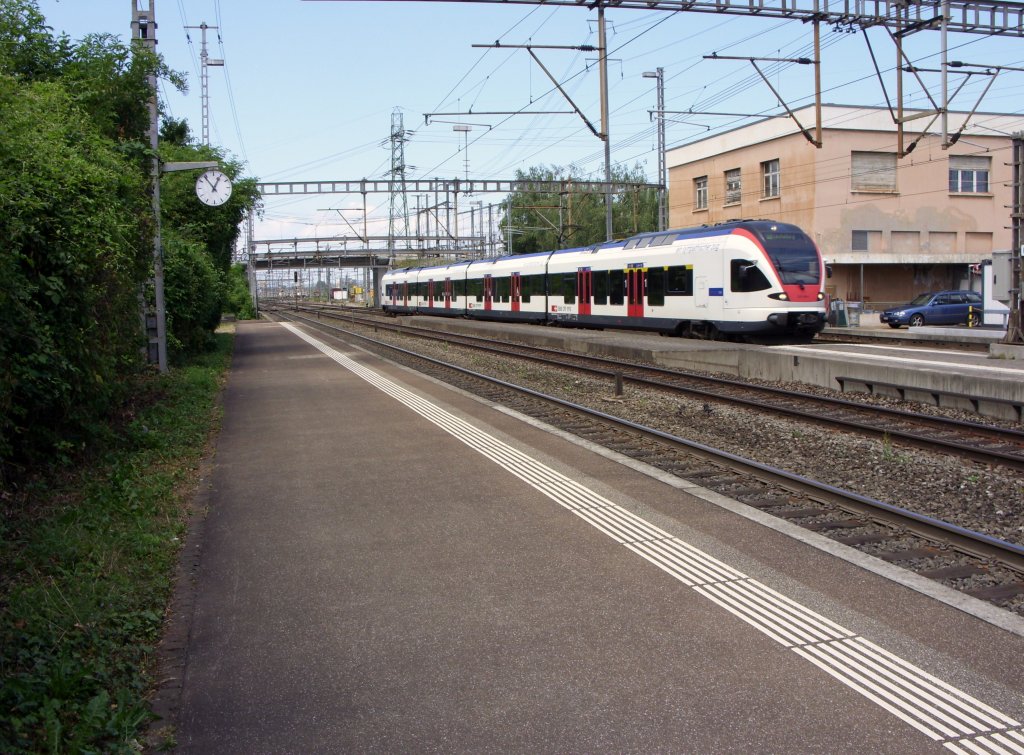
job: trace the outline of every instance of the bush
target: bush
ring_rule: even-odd
[[[141,342],[138,309],[138,281],[143,279],[147,256],[141,243],[145,193],[139,170],[76,109],[69,94],[57,83],[22,84],[0,75],[0,207],[0,333],[0,457],[18,465],[30,464],[83,447],[94,426],[120,397],[121,375],[138,367]]]
[[[239,319],[254,319],[256,315],[249,289],[246,266],[241,264],[234,264],[229,271],[227,287],[227,296],[225,304],[225,311],[233,314]]]
[[[210,346],[215,328],[219,324],[224,293],[224,283],[204,247],[199,243],[172,238],[164,241],[165,297],[167,316],[168,350],[179,358],[183,356],[202,352]]]

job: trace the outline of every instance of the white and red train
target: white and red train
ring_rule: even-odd
[[[827,312],[824,288],[826,267],[814,242],[799,227],[773,221],[755,220],[636,235],[625,240],[572,249],[475,260],[437,266],[391,270],[382,277],[380,301],[386,312],[465,317],[500,321],[533,322],[582,327],[651,330],[669,334],[705,338],[781,337],[807,341],[824,328]]]

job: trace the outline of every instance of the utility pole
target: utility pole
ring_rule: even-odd
[[[209,26],[204,22],[197,26],[186,26],[185,29],[201,29],[201,73],[200,77],[201,85],[202,131],[202,144],[209,146],[210,142],[209,131],[209,106],[208,83],[208,66],[224,66],[224,60],[208,58],[206,29],[220,29],[216,26]]]
[[[609,114],[608,80],[607,63],[608,54],[606,36],[605,9],[603,3],[598,5],[599,65],[601,121],[601,137],[604,143],[605,204],[606,214],[606,240],[610,242],[613,238],[613,198],[611,194],[611,158]]]
[[[658,120],[657,134],[658,138],[657,146],[658,158],[658,205],[657,230],[662,231],[667,229],[666,198],[667,179],[666,174],[664,103],[664,73],[663,68],[659,67],[653,72],[645,72],[641,75],[645,78],[655,78],[657,82],[657,110],[652,115],[656,115]]]
[[[1011,252],[1010,259],[1011,281],[1009,294],[1010,298],[1010,309],[1007,326],[1007,332],[1002,342],[1006,344],[1024,344],[1024,328],[1022,324],[1021,298],[1022,294],[1022,240],[1022,221],[1024,221],[1024,133],[1018,132],[1013,135],[1012,145],[1013,165],[1013,181],[1012,185],[1013,197],[1011,220]]]
[[[152,202],[154,221],[153,261],[154,275],[155,338],[150,334],[147,354],[150,362],[156,362],[162,374],[168,371],[165,300],[164,291],[164,268],[162,250],[160,200],[160,182],[161,168],[158,153],[159,126],[157,104],[157,76],[153,73],[148,76],[147,84],[150,90],[148,135],[152,156],[151,170]],[[155,53],[156,43],[155,0],[132,0],[132,42]],[[150,331],[147,315],[147,333]]]

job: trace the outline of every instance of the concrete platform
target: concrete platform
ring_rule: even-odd
[[[323,343],[323,337],[273,323],[239,323],[210,486],[192,609],[177,617],[190,623],[180,669],[163,669],[181,682],[170,713],[181,753],[358,752],[667,752],[920,753],[993,747],[1024,754],[1023,622],[958,594],[916,584],[901,571],[762,516],[734,502],[568,438],[350,347]]]
[[[919,328],[895,331],[887,327],[878,335],[920,339],[923,348],[862,344],[815,343],[798,346],[767,346],[675,338],[640,332],[587,330],[436,317],[410,316],[397,318],[402,322],[443,331],[499,337],[512,332],[522,342],[575,353],[626,359],[638,359],[669,368],[704,371],[745,378],[804,383],[837,390],[866,391],[869,384],[878,392],[897,396],[900,393],[886,384],[908,388],[907,399],[979,412],[983,416],[1020,421],[1024,404],[1024,360],[996,359],[982,352],[960,352],[950,348],[932,352],[923,347],[928,343],[942,342],[947,347],[968,332],[978,338],[994,338],[993,330],[983,334],[980,329]],[[986,399],[976,406],[964,396]]]

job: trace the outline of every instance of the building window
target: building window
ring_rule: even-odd
[[[703,176],[698,178],[694,179],[694,187],[695,209],[702,210],[708,208],[708,176]]]
[[[762,198],[774,198],[780,196],[780,163],[778,159],[761,162],[762,176]]]
[[[896,154],[879,152],[851,152],[851,187],[853,191],[880,192],[896,193],[897,189],[896,174]]]
[[[725,172],[725,205],[738,204],[741,202],[742,194],[741,173],[740,169],[732,169]]]
[[[949,193],[989,193],[989,175],[991,158],[987,157],[969,156],[950,156],[949,165]]]
[[[851,251],[858,252],[879,252],[882,248],[882,232],[875,230],[853,230],[851,237]]]

